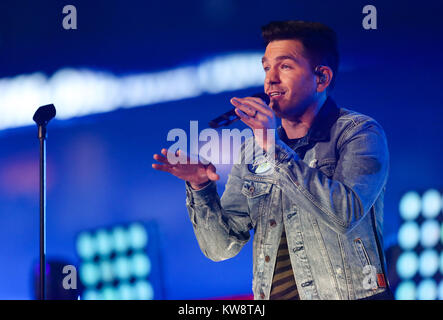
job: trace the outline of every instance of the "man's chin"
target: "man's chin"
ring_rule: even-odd
[[[272,101],[270,105],[276,116],[276,117],[292,121],[297,121],[306,111],[309,108],[310,104],[305,102],[303,103],[299,101],[288,104],[284,103],[285,101],[280,102],[278,101]]]
[[[274,112],[275,116],[282,119],[288,119],[288,120],[295,117],[293,108],[289,108],[289,110],[280,104],[279,105],[278,101],[274,101],[270,106],[271,108]]]
[[[276,116],[281,118],[282,112],[280,105],[278,102],[279,101],[271,101],[270,105],[269,105],[270,107],[274,112]]]

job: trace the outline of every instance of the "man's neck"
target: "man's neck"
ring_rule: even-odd
[[[308,107],[304,113],[298,117],[290,119],[282,118],[282,126],[285,131],[288,138],[291,139],[295,139],[304,137],[308,132],[314,120],[320,109],[326,100],[327,96],[323,96],[323,97],[316,101]]]

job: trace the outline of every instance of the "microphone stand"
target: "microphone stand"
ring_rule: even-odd
[[[46,125],[42,124],[43,125],[38,125],[38,137],[40,141],[40,243],[40,300],[45,300],[46,295],[46,291],[45,286],[46,282]]]
[[[38,138],[40,142],[40,239],[39,243],[40,247],[40,281],[39,300],[46,300],[46,141],[47,135],[46,126],[50,120],[54,117],[56,112],[54,105],[51,104],[40,107],[35,113],[33,119],[37,123],[38,129]]]

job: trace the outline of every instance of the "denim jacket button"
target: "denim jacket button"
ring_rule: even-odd
[[[269,220],[269,223],[271,227],[275,227],[277,223],[276,222],[274,219],[270,219],[272,220]]]
[[[268,255],[265,257],[265,261],[268,262],[270,261],[270,257]]]
[[[249,192],[252,193],[253,193],[255,189],[254,188],[252,185],[249,189]]]
[[[317,164],[318,160],[316,159],[314,159],[310,161],[309,166],[309,167],[314,168],[318,167],[317,166]]]

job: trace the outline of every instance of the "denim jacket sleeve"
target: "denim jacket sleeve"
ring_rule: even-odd
[[[311,213],[338,233],[344,234],[352,230],[371,208],[385,185],[388,176],[389,158],[386,138],[383,130],[379,124],[374,120],[366,118],[360,121],[353,120],[338,138],[337,147],[337,161],[335,171],[331,179],[319,170],[309,166],[299,158],[297,154],[282,141],[277,139],[274,154],[269,153],[266,155],[270,161],[274,160],[277,178],[283,191],[300,206],[306,211]]]
[[[202,189],[198,190],[193,190],[187,182],[186,185],[187,198],[186,203],[188,211],[200,248],[205,255],[212,260],[217,261],[228,259],[238,254],[242,247],[247,243],[250,238],[249,231],[252,227],[251,221],[248,210],[247,201],[241,191],[242,183],[241,179],[238,174],[239,170],[238,165],[234,165],[229,176],[224,193],[221,200],[217,192],[216,183],[212,181]]]

